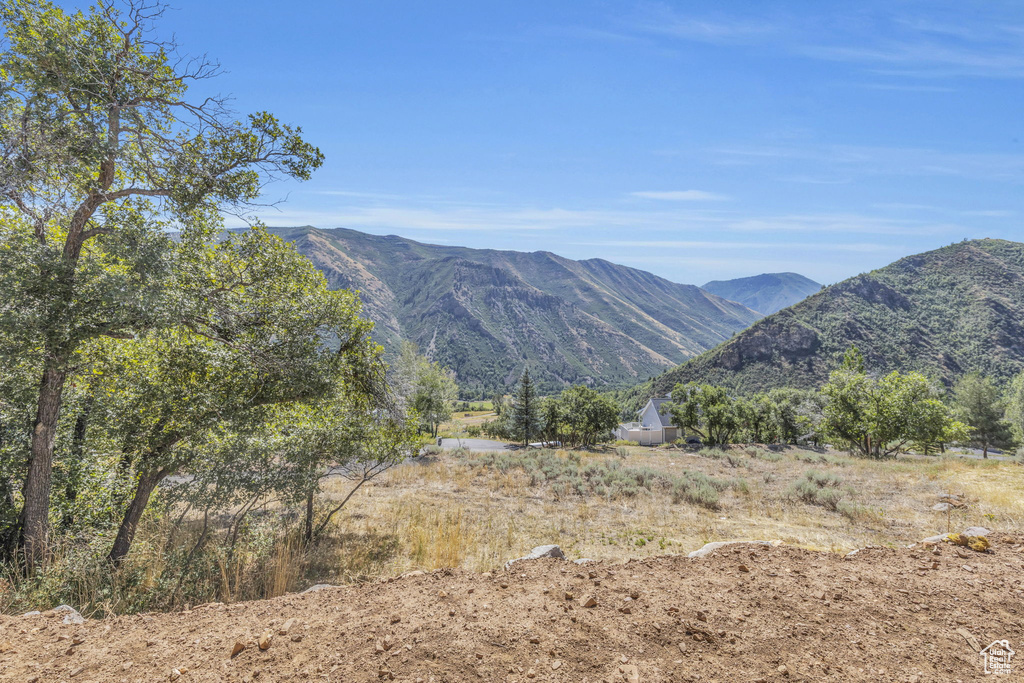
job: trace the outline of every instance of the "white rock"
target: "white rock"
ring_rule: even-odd
[[[77,610],[68,605],[61,605],[54,608],[54,611],[58,613],[64,613],[62,624],[81,624],[85,623],[85,620]]]
[[[598,561],[590,558],[581,558],[574,561],[575,564],[580,565],[584,565],[597,562]]]
[[[979,527],[970,527],[963,531],[963,535],[968,536],[987,536],[992,533],[989,529],[983,527],[977,526]]]
[[[565,556],[558,545],[546,545],[534,547],[530,554],[524,557],[513,559],[506,563],[505,568],[507,569],[514,563],[525,560],[533,560],[547,558],[565,559]]]
[[[303,593],[301,594],[316,592],[327,589],[337,588],[338,587],[330,584],[316,584],[300,592]]]
[[[947,512],[951,510],[954,506],[947,502],[940,502],[930,508],[934,511],[943,512]]]
[[[687,557],[694,558],[702,557],[718,549],[729,545],[740,544],[752,544],[769,546],[776,545],[772,542],[759,540],[753,541],[728,541],[707,543],[700,549],[689,553]]]

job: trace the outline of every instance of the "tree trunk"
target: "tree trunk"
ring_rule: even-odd
[[[54,363],[45,369],[40,384],[37,412],[33,430],[28,468],[23,488],[23,506],[20,518],[20,545],[24,549],[26,562],[29,567],[39,564],[45,556],[47,545],[48,517],[52,478],[52,460],[63,391],[67,374],[65,358],[57,358]]]
[[[85,403],[76,419],[69,456],[69,466],[65,484],[65,499],[72,504],[77,498],[79,488],[84,457],[85,439],[87,434],[89,419],[93,408],[94,402],[91,391]],[[71,529],[74,525],[74,512],[68,504],[61,522],[62,529]]]
[[[315,488],[312,488],[307,492],[305,519],[304,539],[307,544],[313,540],[313,524]]]
[[[152,494],[161,480],[167,475],[165,469],[155,472],[150,471],[143,473],[140,477],[132,500],[127,509],[113,544],[107,558],[113,564],[118,565],[129,551],[134,539],[138,524]]]

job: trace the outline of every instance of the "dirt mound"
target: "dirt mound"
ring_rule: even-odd
[[[0,679],[24,681],[272,681],[295,680],[364,681],[921,681],[986,680],[979,650],[997,639],[1024,646],[1024,553],[1007,539],[985,554],[953,548],[864,549],[848,557],[782,546],[732,545],[695,560],[674,555],[618,564],[580,564],[550,559],[516,563],[507,571],[481,575],[460,571],[417,572],[389,582],[327,589],[260,602],[204,605],[182,613],[127,616],[64,626],[58,616],[0,617]]]

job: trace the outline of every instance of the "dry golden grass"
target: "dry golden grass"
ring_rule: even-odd
[[[411,569],[461,567],[480,571],[492,569],[540,544],[557,543],[570,556],[616,560],[649,555],[687,552],[713,540],[774,539],[809,548],[841,552],[867,545],[905,545],[946,530],[947,516],[930,510],[944,492],[964,493],[970,504],[950,516],[953,529],[977,523],[1008,532],[1020,532],[1023,520],[1021,470],[1019,464],[905,456],[895,461],[877,462],[789,449],[775,463],[746,455],[749,449],[733,448],[729,458],[712,458],[675,449],[629,448],[624,466],[644,466],[671,473],[692,469],[718,478],[745,479],[747,491],[724,491],[718,511],[672,501],[666,493],[645,493],[625,500],[596,496],[561,495],[544,483],[531,487],[526,472],[470,466],[474,457],[446,455],[406,463],[375,482],[349,504],[349,515],[338,522],[338,534],[349,541],[343,546],[358,546],[360,538],[387,535],[392,541],[390,556],[378,556],[371,566],[348,566],[348,576],[394,575]],[[811,469],[838,475],[849,492],[841,513],[789,499],[787,488]],[[611,452],[582,454],[584,461],[617,458]],[[340,498],[343,489],[328,494]]]
[[[733,483],[721,493],[716,510],[673,500],[669,491],[656,488],[627,498],[599,495],[586,485],[582,496],[567,485],[552,486],[516,465],[503,471],[470,454],[446,453],[408,461],[365,485],[336,518],[318,544],[303,544],[299,517],[275,505],[251,515],[237,546],[225,543],[226,518],[210,521],[209,543],[200,544],[202,517],[179,521],[171,515],[149,516],[123,569],[112,574],[105,562],[73,544],[55,550],[52,571],[23,586],[0,580],[0,611],[25,611],[69,601],[91,615],[173,608],[214,600],[233,601],[275,597],[317,583],[342,583],[394,576],[413,569],[463,568],[476,571],[492,570],[542,544],[559,544],[568,557],[620,561],[630,558],[692,551],[713,540],[776,540],[811,549],[840,552],[870,545],[894,546],[912,543],[929,536],[978,524],[1014,536],[1024,531],[1024,470],[1014,462],[907,456],[883,462],[791,449],[778,453],[743,447],[700,454],[678,449],[633,447],[592,453],[555,452],[555,458],[580,458],[580,466],[603,461],[680,476],[688,470]],[[839,478],[844,499],[832,507],[807,503],[791,488],[812,470]],[[968,504],[948,515],[930,510],[944,492],[962,495]],[[323,509],[347,495],[350,482],[332,479],[324,491]]]

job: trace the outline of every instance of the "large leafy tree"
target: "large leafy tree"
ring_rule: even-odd
[[[724,388],[707,384],[687,383],[680,383],[672,390],[672,402],[669,408],[675,424],[684,432],[698,435],[704,444],[709,446],[730,444],[741,425],[741,415],[739,406]]]
[[[845,444],[862,456],[876,458],[892,457],[910,443],[927,444],[955,440],[966,435],[964,425],[954,420],[948,407],[942,402],[937,389],[925,376],[915,372],[904,374],[893,372],[878,380],[867,376],[862,358],[855,347],[847,352],[842,366],[832,373],[821,393],[827,398],[821,429],[832,440]]]
[[[583,385],[577,385],[564,390],[558,398],[559,408],[557,412],[560,419],[562,432],[568,445],[576,447],[591,447],[601,437],[608,434],[619,424],[620,408],[611,398]]]
[[[140,0],[100,0],[90,12],[69,13],[44,0],[8,0],[0,6],[5,35],[0,56],[0,220],[3,224],[2,284],[8,300],[0,312],[0,329],[39,351],[35,415],[25,473],[19,522],[21,542],[30,561],[37,561],[45,551],[55,437],[68,378],[83,342],[103,336],[122,338],[159,325],[180,312],[166,303],[171,245],[164,228],[210,233],[218,227],[222,210],[242,211],[260,196],[266,180],[281,175],[304,179],[323,161],[319,151],[301,139],[300,130],[285,126],[265,111],[238,120],[218,97],[190,97],[189,86],[217,74],[217,66],[205,60],[180,57],[174,44],[158,41],[152,32],[163,8]]]
[[[209,245],[186,242],[177,268],[182,296],[182,325],[149,333],[137,340],[107,342],[103,371],[109,429],[116,430],[125,463],[130,466],[137,482],[108,558],[117,563],[129,550],[140,518],[156,487],[167,477],[185,472],[202,457],[207,445],[226,430],[250,431],[270,419],[272,406],[315,401],[340,390],[361,405],[377,406],[384,400],[383,377],[378,368],[379,347],[368,338],[372,325],[360,317],[359,299],[349,291],[330,291],[320,271],[287,244],[261,230],[255,230]]]

